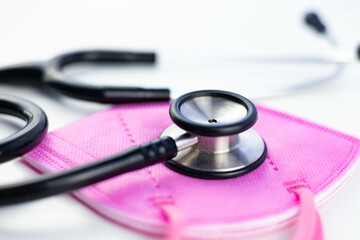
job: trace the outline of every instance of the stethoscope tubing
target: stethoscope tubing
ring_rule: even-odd
[[[133,171],[158,163],[163,162],[176,156],[177,152],[177,148],[173,139],[169,137],[162,137],[150,142],[129,149],[119,154],[102,159],[95,162],[58,173],[44,176],[34,180],[10,185],[0,188],[0,206],[2,206],[25,202],[63,193],[71,192],[78,189],[104,180],[128,172]]]
[[[36,146],[42,141],[45,136],[47,132],[48,123],[47,118],[45,114],[42,109],[35,104],[27,100],[21,98],[4,95],[0,95],[0,113],[7,114],[20,118],[26,121],[26,125],[19,131],[12,135],[4,139],[0,140],[0,163],[2,163],[23,155],[28,152]]]
[[[109,63],[128,64],[132,63],[143,64],[154,64],[156,60],[156,54],[149,52],[131,52],[121,51],[99,50],[92,50],[88,51],[80,51],[67,53],[56,57],[51,60],[45,65],[44,74],[44,79],[45,83],[57,91],[65,95],[83,100],[104,103],[116,103],[137,102],[160,101],[170,100],[170,91],[166,88],[152,88],[130,87],[102,87],[80,84],[64,73],[63,68],[68,65],[79,62],[94,63]]]
[[[175,157],[177,153],[177,148],[174,140],[169,137],[163,137],[142,145],[132,148],[121,153],[89,164],[54,174],[52,174],[32,180],[0,187],[0,206],[29,201],[75,190],[121,174],[127,172],[136,170]],[[0,98],[0,113],[11,115],[22,119],[26,121],[26,125],[16,133],[0,141],[0,162],[5,162],[14,158],[22,156],[37,146],[44,138],[47,132],[48,123],[47,118],[43,110],[35,104],[27,100],[16,97],[2,95]]]
[[[165,101],[170,99],[170,90],[167,88],[153,88],[131,87],[107,87],[97,86],[79,83],[76,79],[66,74],[63,70],[68,65],[79,62],[88,63],[95,63],[99,64],[104,63],[133,64],[154,64],[156,60],[156,54],[149,52],[132,52],[122,51],[100,50],[86,50],[67,53],[58,56],[46,62],[38,62],[22,64],[5,67],[0,69],[0,83],[13,84],[23,84],[37,87],[46,86],[64,95],[74,98],[93,102],[119,104],[119,103],[144,102]]]

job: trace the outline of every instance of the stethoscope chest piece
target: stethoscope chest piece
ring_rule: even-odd
[[[249,128],[257,121],[257,111],[254,105],[247,99],[240,95],[234,93],[223,91],[206,90],[189,93],[182,96],[173,101],[170,108],[170,115],[175,124],[168,127],[162,134],[162,136],[169,136],[174,139],[178,148],[178,153],[176,157],[166,162],[167,166],[176,171],[193,177],[204,178],[228,178],[243,175],[255,169],[261,165],[267,156],[267,150],[265,142],[259,134],[254,130]]]

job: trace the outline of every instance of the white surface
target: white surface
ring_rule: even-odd
[[[174,96],[198,88],[215,87],[235,90],[242,94],[242,89],[270,83],[297,82],[303,79],[331,72],[331,67],[267,65],[263,66],[236,64],[236,58],[241,56],[278,55],[328,56],[334,53],[333,49],[324,41],[302,25],[302,14],[310,9],[318,9],[345,50],[352,52],[360,41],[360,29],[357,24],[360,19],[360,3],[355,1],[253,1],[245,3],[241,1],[109,1],[17,1],[0,1],[0,65],[37,60],[46,60],[62,52],[76,49],[103,48],[158,50],[162,64],[154,68],[107,69],[108,73],[98,69],[90,74],[83,69],[68,69],[74,74],[95,84],[100,81],[109,84],[119,81],[124,84],[135,83],[148,86],[168,86],[172,88]],[[103,219],[66,194],[30,203],[0,208],[0,239],[147,239],[149,238],[116,225]],[[349,65],[343,75],[331,83],[284,96],[257,100],[262,104],[281,110],[359,137],[360,69],[358,63]],[[357,225],[360,220],[360,174],[359,170],[339,194],[319,209],[324,225],[326,239],[360,239],[360,229]],[[103,105],[83,102],[66,98],[51,98],[40,90],[16,86],[0,86],[0,92],[24,97],[38,103],[47,113],[50,123],[50,131],[89,114],[108,107]],[[31,170],[16,161],[1,165],[0,180],[2,184],[37,176]],[[277,233],[270,234],[262,239],[288,239],[293,236],[295,227],[293,226]],[[0,124],[2,138],[17,128],[9,123]],[[198,65],[191,63],[200,58],[212,62]]]

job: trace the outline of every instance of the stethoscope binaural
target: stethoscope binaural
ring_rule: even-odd
[[[170,116],[174,123],[163,132],[160,138],[125,151],[116,155],[108,157],[86,165],[26,182],[0,187],[0,206],[28,201],[75,190],[118,175],[124,173],[140,169],[154,164],[163,162],[172,169],[182,174],[194,177],[211,179],[228,178],[243,175],[259,167],[265,159],[267,154],[266,144],[259,134],[251,128],[257,119],[257,111],[252,102],[240,95],[230,92],[214,90],[204,90],[185,94],[174,100],[169,108]],[[4,162],[21,155],[33,148],[44,138],[47,128],[47,120],[44,112],[35,104],[17,98],[7,97],[1,97],[0,106],[0,113],[10,114],[27,120],[26,126],[17,133],[0,141],[0,162]]]
[[[96,63],[137,64],[156,64],[156,53],[152,52],[138,52],[107,50],[86,50],[66,53],[55,57],[49,61],[41,62],[35,62],[10,66],[0,68],[0,83],[23,85],[29,85],[37,87],[46,87],[67,96],[83,100],[104,103],[152,102],[156,101],[170,100],[170,90],[167,88],[156,88],[109,86],[98,86],[81,83],[64,72],[64,68],[75,63]],[[352,62],[352,60],[339,58],[333,59],[311,58],[298,57],[292,58],[263,58],[243,59],[244,62],[267,63],[291,63],[334,64],[337,70],[329,76],[314,79],[306,80],[296,84],[282,85],[256,89],[256,93],[251,97],[265,97],[279,95],[306,88],[332,80],[341,73],[345,64]],[[316,13],[308,13],[305,17],[306,24],[312,28],[327,40],[335,47],[336,43],[329,34],[324,24]],[[360,45],[356,52],[359,59],[360,57]]]

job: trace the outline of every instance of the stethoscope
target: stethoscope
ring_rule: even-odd
[[[209,179],[217,179],[235,177],[248,173],[261,165],[267,156],[267,150],[265,142],[257,132],[251,128],[257,120],[257,110],[253,103],[244,97],[235,93],[217,90],[203,90],[185,94],[174,100],[171,104],[169,112],[171,118],[174,123],[165,130],[158,139],[127,150],[123,152],[80,167],[54,174],[44,176],[37,179],[0,188],[0,205],[5,205],[23,202],[72,191],[124,173],[140,169],[155,164],[164,162],[168,167],[180,173],[193,177]],[[22,118],[27,121],[25,127],[15,134],[0,141],[0,161],[4,162],[22,155],[36,146],[45,136],[47,129],[47,119],[45,113],[35,104],[23,99],[2,96],[0,103],[0,112]]]
[[[250,127],[257,121],[257,112],[255,107],[249,100],[242,96],[234,93],[217,90],[206,90],[193,92],[183,95],[172,102],[169,113],[174,124],[165,130],[159,139],[87,165],[27,182],[8,186],[0,188],[0,205],[12,204],[76,190],[80,188],[115,176],[127,172],[143,168],[158,163],[163,162],[170,168],[182,174],[194,177],[214,179],[234,177],[248,173],[261,165],[267,154],[266,144],[259,134]],[[165,88],[160,89],[132,87],[102,87],[86,85],[71,81],[71,77],[66,75],[63,70],[65,66],[78,62],[154,63],[156,58],[154,53],[107,51],[81,51],[61,55],[45,63],[26,64],[0,69],[0,82],[21,83],[39,86],[45,85],[65,95],[83,100],[107,103],[115,103],[161,101],[169,101],[169,90]],[[9,96],[0,96],[0,113],[9,114],[23,119],[28,123],[18,132],[0,141],[0,163],[23,155],[41,142],[47,131],[47,119],[45,113],[37,105],[26,100]],[[327,30],[315,14],[308,14],[305,21],[323,35]],[[306,83],[302,86],[307,86],[312,84]],[[342,64],[341,60],[335,62]]]

